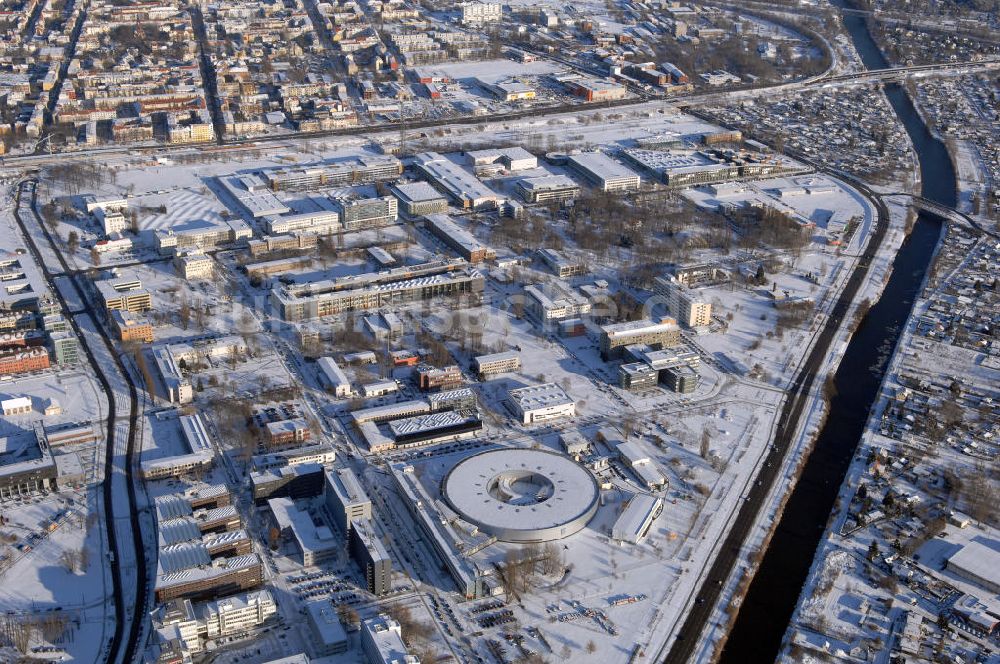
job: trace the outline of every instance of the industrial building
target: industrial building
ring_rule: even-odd
[[[380,307],[424,300],[442,296],[480,296],[484,287],[484,277],[463,259],[456,259],[395,268],[378,272],[304,284],[278,286],[271,291],[271,302],[282,319],[290,322],[310,320],[349,311],[374,309]]]
[[[473,370],[478,376],[482,377],[516,371],[521,368],[521,363],[520,354],[515,351],[505,351],[505,352],[489,354],[475,357],[473,361]]]
[[[614,192],[633,191],[639,189],[641,181],[640,176],[602,152],[585,152],[569,156],[567,161],[570,168],[584,178],[587,182],[605,192]]]
[[[443,156],[435,152],[426,152],[415,156],[414,166],[439,190],[450,197],[456,204],[465,209],[479,210],[499,208],[504,201],[504,197],[494,192],[475,176]]]
[[[645,487],[651,490],[662,489],[666,484],[666,480],[653,460],[634,442],[622,442],[617,445],[617,451],[620,461],[635,474]]]
[[[496,255],[494,250],[483,244],[468,230],[458,225],[448,214],[429,214],[424,216],[425,222],[425,227],[439,239],[455,251],[463,258],[471,263],[477,263],[494,259]]]
[[[677,345],[681,340],[679,327],[672,318],[662,318],[658,321],[646,320],[630,321],[602,326],[601,330],[600,347],[601,356],[605,361],[620,357],[628,345],[643,344],[656,348],[661,348]]]
[[[560,202],[577,198],[580,192],[580,186],[569,177],[562,175],[549,175],[521,179],[517,184],[517,190],[522,199],[529,203],[537,203]]]
[[[333,358],[329,357],[322,357],[317,360],[317,365],[321,373],[323,379],[327,387],[332,390],[335,397],[340,398],[345,398],[350,396],[352,391],[351,384],[343,370],[339,367]]]
[[[566,81],[566,87],[570,93],[589,102],[598,102],[622,99],[627,95],[627,89],[622,85],[605,80],[590,78],[583,78],[577,77],[572,80]]]
[[[663,499],[646,494],[637,494],[630,500],[613,525],[611,535],[613,540],[635,544],[641,543],[645,538],[655,520],[662,513]]]
[[[398,200],[400,209],[404,215],[411,218],[436,213],[446,213],[448,206],[447,200],[437,189],[425,182],[414,182],[416,183],[396,184],[389,190]]]
[[[325,503],[338,528],[345,534],[349,533],[351,520],[359,520],[372,519],[372,504],[353,471],[347,467],[335,470],[327,471],[324,498]]]
[[[573,417],[576,413],[575,401],[567,395],[565,391],[555,383],[546,383],[539,385],[512,389],[508,390],[507,401],[514,413],[523,424],[529,424],[546,421],[561,417]]]

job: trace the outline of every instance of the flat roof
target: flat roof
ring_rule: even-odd
[[[569,156],[568,160],[579,168],[584,170],[603,180],[611,180],[621,178],[629,178],[640,179],[639,175],[602,152],[586,152]]]
[[[440,200],[444,200],[445,196],[427,182],[414,182],[416,183],[398,184],[393,186],[391,190],[399,198],[405,202],[426,202]]]
[[[1000,542],[993,540],[988,544],[973,539],[963,545],[961,549],[948,559],[947,566],[988,581],[993,584],[1000,585]]]
[[[508,395],[523,411],[527,411],[562,404],[571,404],[576,402],[556,383],[546,383],[544,384],[508,390]]]
[[[596,481],[586,469],[564,456],[548,451],[528,449],[496,449],[479,453],[461,461],[449,471],[442,484],[442,491],[450,506],[469,521],[491,529],[507,531],[543,531],[573,522],[589,511],[598,500],[599,490]],[[520,478],[539,478],[522,486]],[[537,488],[541,496],[532,492]]]

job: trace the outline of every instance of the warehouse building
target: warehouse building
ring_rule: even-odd
[[[602,152],[585,152],[568,156],[568,166],[592,185],[606,192],[614,192],[633,191],[639,189],[641,180],[638,175]]]
[[[562,417],[573,417],[576,413],[575,401],[567,395],[565,391],[555,383],[546,383],[539,385],[512,389],[508,390],[507,402],[512,409],[514,413],[523,424],[532,424]]]
[[[317,365],[328,388],[332,390],[335,397],[340,398],[345,398],[350,396],[352,391],[351,385],[345,373],[337,364],[333,358],[329,357],[322,357],[317,360]]]
[[[612,527],[612,539],[638,545],[644,540],[656,519],[662,512],[663,502],[662,498],[643,494],[637,494],[629,502]]]
[[[464,153],[468,163],[472,165],[477,176],[494,175],[504,170],[511,172],[534,169],[538,167],[537,158],[521,146],[511,146],[498,148],[468,151]]]
[[[496,255],[494,250],[480,242],[470,231],[459,225],[447,214],[430,214],[425,216],[425,227],[439,239],[455,251],[463,258],[471,263],[477,263],[495,259]]]
[[[974,539],[967,542],[954,554],[946,561],[946,569],[952,572],[961,578],[981,587],[992,593],[1000,593],[1000,552],[995,546],[995,541],[989,541],[994,547]]]
[[[653,490],[662,489],[666,484],[666,480],[652,459],[634,442],[623,442],[617,445],[617,453],[622,463],[636,475],[646,488]]]
[[[576,78],[566,82],[566,86],[570,93],[589,102],[598,102],[622,99],[627,95],[627,89],[622,85],[605,80],[589,78]]]

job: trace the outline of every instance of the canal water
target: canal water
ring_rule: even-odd
[[[941,219],[922,212],[894,259],[891,276],[879,300],[872,307],[850,341],[835,376],[836,394],[831,403],[829,415],[803,470],[745,598],[720,661],[726,664],[774,663],[838,492],[865,426],[869,411],[879,391],[885,369],[907,320],[941,234]],[[954,206],[957,197],[954,168],[944,145],[929,132],[905,91],[896,83],[886,86],[887,97],[910,137],[919,159],[923,196],[948,206]],[[844,22],[867,69],[879,69],[888,66],[861,16],[846,14]]]

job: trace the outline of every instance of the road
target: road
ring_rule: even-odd
[[[100,332],[104,346],[103,350],[113,358],[121,375],[128,384],[127,424],[123,451],[119,437],[123,423],[118,420],[120,404],[104,365],[96,359],[97,351],[90,346],[90,334],[83,330],[54,279],[72,273],[37,211],[36,204],[37,182],[28,180],[18,185],[14,216],[32,256],[47,282],[51,292],[58,300],[106,396],[108,405],[105,476],[102,488],[108,539],[108,551],[117,553],[108,562],[112,572],[116,628],[105,654],[107,662],[131,662],[134,658],[147,605],[146,550],[143,542],[133,475],[136,423],[138,412],[138,395],[128,373],[115,350],[113,343],[102,327],[76,277],[68,279],[79,301],[88,303],[84,311],[77,315],[89,318],[94,329]],[[45,236],[59,262],[61,270],[56,271],[44,260],[22,214],[28,212]],[[126,576],[130,561],[134,562],[138,582],[128,584]],[[123,556],[127,540],[131,540],[132,557]],[[119,494],[123,488],[129,499],[123,505]]]
[[[873,234],[819,334],[806,360],[801,366],[792,383],[779,415],[779,421],[773,441],[774,462],[761,467],[717,555],[697,592],[686,618],[673,643],[666,652],[661,651],[652,661],[680,664],[690,660],[699,642],[699,638],[714,612],[728,580],[741,557],[743,545],[755,527],[771,491],[784,474],[783,460],[794,442],[803,410],[809,401],[818,371],[824,362],[843,322],[866,278],[873,260],[877,254],[887,231],[890,217],[887,207],[870,189],[858,183],[852,184],[875,204],[878,218]]]

